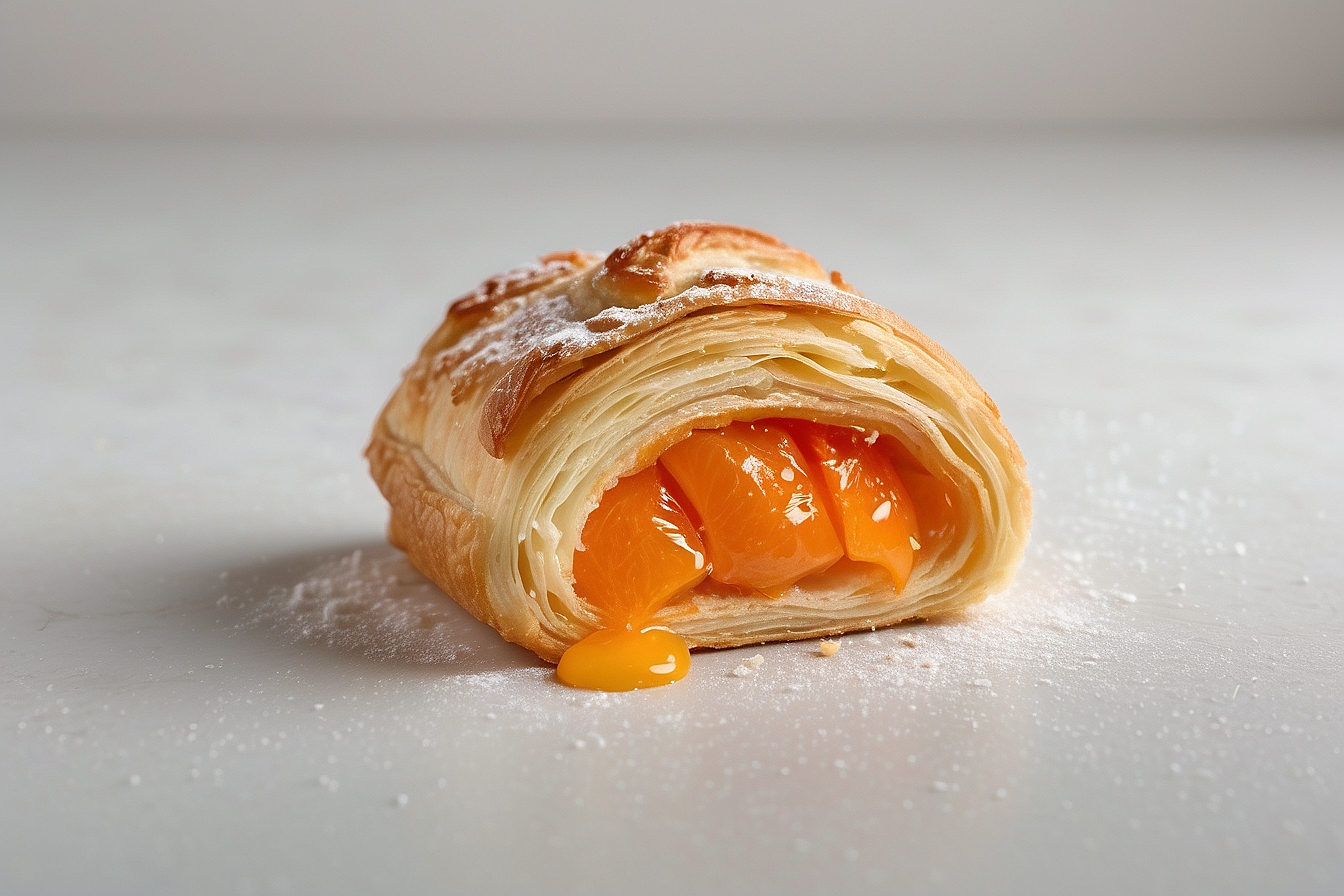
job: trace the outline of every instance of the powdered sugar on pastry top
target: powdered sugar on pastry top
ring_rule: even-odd
[[[406,380],[425,397],[441,388],[451,388],[455,404],[483,389],[489,390],[480,421],[480,438],[491,455],[502,457],[508,434],[527,403],[551,385],[580,369],[586,360],[696,311],[743,305],[817,305],[839,314],[889,323],[899,329],[913,329],[893,314],[862,299],[836,272],[829,273],[810,256],[758,231],[705,222],[684,222],[641,235],[604,258],[576,251],[543,257],[538,263],[491,278],[476,290],[454,302],[443,325],[426,344]]]

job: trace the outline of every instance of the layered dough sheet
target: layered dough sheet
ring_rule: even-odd
[[[374,476],[391,506],[390,538],[418,568],[473,614],[550,662],[603,625],[598,613],[574,589],[573,556],[588,516],[619,478],[643,469],[692,432],[746,420],[795,419],[860,429],[927,486],[917,494],[916,512],[947,522],[921,546],[909,580],[900,591],[875,565],[842,561],[777,593],[747,593],[706,582],[658,610],[650,622],[673,630],[692,647],[725,647],[867,629],[962,608],[1008,586],[1023,555],[1030,525],[1030,488],[1023,459],[991,399],[955,360],[906,321],[867,300],[808,256],[756,231],[705,223],[683,223],[642,235],[604,258],[576,252],[547,256],[536,265],[493,278],[455,303],[410,368],[376,424],[368,455]]]

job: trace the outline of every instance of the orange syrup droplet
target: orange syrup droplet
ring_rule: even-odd
[[[654,627],[643,629],[600,629],[569,647],[562,656],[556,672],[560,681],[573,687],[614,692],[661,686],[680,680],[689,672],[690,657],[686,641],[666,628]]]

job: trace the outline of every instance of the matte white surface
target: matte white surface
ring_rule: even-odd
[[[210,3],[167,0],[0,0],[0,117],[61,123],[250,123],[268,128],[361,123],[490,121],[771,120],[957,121],[1344,120],[1344,5],[1334,0],[759,0],[679,0],[675,3],[577,0],[243,0]]]
[[[0,872],[7,892],[726,892],[1338,892],[1344,883],[1343,441],[1344,135],[1315,136],[872,143],[279,143],[21,142],[0,143],[0,711]],[[564,689],[532,655],[506,644],[428,587],[381,539],[385,510],[359,455],[376,410],[450,299],[493,272],[556,248],[608,249],[640,230],[689,216],[756,225],[806,249],[943,342],[994,396],[1023,447],[1037,492],[1032,548],[1015,586],[963,618],[847,637],[831,659],[807,642],[696,656],[691,679],[653,692],[603,696]],[[760,671],[733,675],[756,652]]]

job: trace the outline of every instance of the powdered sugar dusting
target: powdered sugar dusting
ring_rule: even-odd
[[[472,649],[464,643],[464,612],[408,564],[403,555],[389,547],[372,552],[360,550],[318,566],[290,587],[274,589],[245,611],[244,627],[274,629],[297,641],[319,644],[381,660],[427,664],[444,664],[456,660]]]
[[[1141,651],[1146,637],[1122,619],[1136,599],[1131,593],[1097,586],[1088,575],[1082,555],[1046,542],[1035,547],[1013,589],[984,603],[941,619],[846,637],[847,651],[837,651],[840,642],[828,641],[770,645],[776,676],[794,679],[799,691],[827,685],[845,687],[856,678],[877,691],[932,687],[947,679],[1008,681],[1015,688],[1034,686],[1044,671],[1064,681],[1086,671],[1078,657]],[[276,631],[296,642],[319,645],[383,661],[450,666],[470,654],[506,646],[498,634],[479,623],[410,566],[402,553],[387,546],[355,551],[321,563],[288,586],[273,588],[260,599],[242,603],[242,629]],[[711,688],[714,671],[745,678],[762,667],[761,654],[742,661],[739,650],[696,653],[690,688]],[[473,690],[499,697],[521,686],[516,677],[492,673],[470,675]],[[548,672],[549,668],[521,650],[508,665]],[[804,660],[820,651],[846,660],[838,666],[827,662],[821,671]],[[547,680],[542,686],[554,697],[573,693]],[[878,657],[886,660],[885,666],[871,667]],[[782,698],[778,691],[772,691],[771,704]]]
[[[852,314],[861,306],[867,314],[882,311],[828,285],[796,277],[745,272],[743,284],[735,288],[724,285],[696,286],[630,309],[610,304],[583,281],[584,272],[560,286],[551,286],[501,302],[484,322],[466,332],[432,358],[422,358],[426,379],[449,376],[455,401],[483,387],[492,395],[482,412],[489,418],[500,417],[494,437],[499,438],[511,428],[514,414],[539,391],[559,377],[561,370],[574,368],[587,360],[698,310],[746,305],[819,305]],[[728,276],[735,271],[714,269],[710,272]]]

